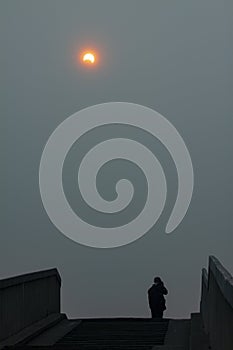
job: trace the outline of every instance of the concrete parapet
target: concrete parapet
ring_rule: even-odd
[[[210,256],[208,274],[204,268],[202,271],[202,291],[200,308],[205,329],[208,335],[211,347],[214,350],[233,350],[233,278],[231,275],[214,256]]]
[[[0,341],[1,341],[19,332],[23,329],[55,313],[60,313],[60,293],[61,279],[57,269],[52,269],[48,270],[40,271],[0,280]]]

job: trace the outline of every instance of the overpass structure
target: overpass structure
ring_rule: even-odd
[[[133,318],[67,319],[66,315],[60,312],[60,295],[61,279],[57,270],[53,269],[31,273],[11,278],[0,280],[0,349],[51,350],[113,350],[117,349],[126,350],[205,350],[209,349],[216,350],[233,350],[233,278],[230,274],[214,256],[210,256],[208,270],[202,269],[202,281],[200,307],[200,312],[191,314],[190,319],[165,319]]]

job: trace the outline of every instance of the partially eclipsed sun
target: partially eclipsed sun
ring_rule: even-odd
[[[95,61],[95,56],[91,53],[90,52],[83,55],[83,61],[84,63],[88,63],[93,64]]]

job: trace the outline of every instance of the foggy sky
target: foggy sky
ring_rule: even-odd
[[[72,317],[133,316],[149,316],[146,293],[155,275],[161,275],[169,291],[166,317],[186,317],[199,309],[200,275],[202,267],[207,266],[208,256],[212,254],[219,258],[228,269],[233,273],[233,233],[232,211],[233,189],[232,183],[233,113],[232,91],[233,81],[232,17],[233,3],[229,0],[195,0],[124,1],[20,0],[2,0],[0,4],[1,47],[1,138],[3,154],[1,168],[2,226],[0,240],[0,278],[46,268],[57,267],[62,277],[62,310]],[[161,219],[150,232],[131,244],[115,249],[93,249],[74,243],[59,232],[50,221],[42,205],[38,183],[39,162],[46,141],[55,128],[66,118],[82,108],[108,101],[121,101],[137,103],[154,109],[166,117],[180,132],[189,150],[193,163],[195,179],[193,198],[188,213],[172,235],[165,235],[164,228],[171,208],[167,205]],[[99,66],[88,71],[77,62],[77,54],[87,47],[92,47],[99,52]],[[164,159],[173,199],[176,183],[172,179],[173,171]]]

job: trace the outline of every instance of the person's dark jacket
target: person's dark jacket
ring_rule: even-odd
[[[155,309],[159,311],[159,310],[164,311],[166,308],[164,295],[167,295],[168,293],[167,289],[164,286],[162,282],[161,283],[157,283],[152,285],[148,291],[148,295],[149,305],[151,309]]]

